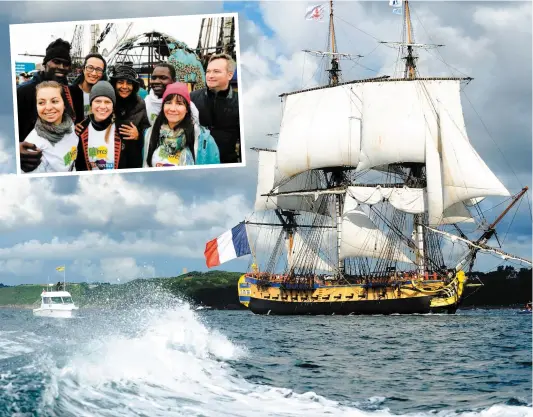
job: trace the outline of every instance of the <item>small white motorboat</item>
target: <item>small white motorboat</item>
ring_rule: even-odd
[[[79,309],[73,302],[71,294],[67,291],[48,291],[44,290],[41,294],[41,307],[33,310],[34,316],[60,318],[73,318]]]

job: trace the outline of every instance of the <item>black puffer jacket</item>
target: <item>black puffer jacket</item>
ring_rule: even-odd
[[[208,129],[215,140],[220,152],[220,159],[221,163],[231,163],[238,162],[238,156],[236,150],[236,145],[240,143],[240,134],[238,96],[237,92],[230,87],[226,90],[216,93],[206,88],[191,92],[191,99],[198,109],[200,117],[200,124]]]

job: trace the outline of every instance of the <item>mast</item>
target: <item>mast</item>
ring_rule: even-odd
[[[336,46],[334,22],[333,1],[330,0],[330,12],[329,29],[330,51],[332,55],[329,80],[329,85],[338,85],[339,81],[339,75],[340,71],[339,64],[339,58],[337,54]],[[337,266],[340,274],[342,275],[344,271],[344,262],[341,257],[342,227],[343,201],[343,195],[339,194],[334,195],[335,200],[336,222],[337,236],[336,243],[338,264]],[[331,173],[332,186],[335,187],[341,186],[345,182],[342,170],[333,170]]]
[[[330,12],[329,29],[330,47],[332,55],[331,64],[331,68],[327,71],[330,73],[329,80],[329,85],[337,85],[339,81],[339,72],[340,74],[339,61],[337,54],[336,48],[335,33],[333,15],[333,2],[334,1],[330,0]]]
[[[90,26],[91,30],[91,45],[90,52],[93,53],[98,53],[98,45],[97,38],[99,34],[100,30],[98,24],[93,24]]]
[[[405,32],[403,41],[406,41],[407,49],[407,55],[403,58],[405,60],[404,79],[416,79],[416,67],[415,60],[418,58],[413,55],[413,46],[414,40],[409,4],[408,0],[404,0],[404,24]],[[423,275],[425,271],[425,254],[424,245],[423,222],[423,215],[417,213],[414,217],[414,221],[415,241],[417,250],[416,255],[416,262],[419,274]],[[416,166],[411,169],[411,175],[415,182],[420,182],[422,178],[422,168]]]
[[[415,61],[417,57],[413,55],[413,48],[412,44],[414,43],[412,29],[412,25],[410,15],[409,3],[408,0],[404,0],[404,22],[406,30],[407,40],[407,56],[403,57],[406,61],[404,74],[404,78],[412,79],[416,79],[416,66]]]

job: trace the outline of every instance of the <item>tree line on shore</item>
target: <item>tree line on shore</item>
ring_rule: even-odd
[[[120,308],[137,304],[157,304],[170,295],[184,300],[193,305],[200,305],[217,309],[245,309],[238,301],[237,282],[242,273],[215,270],[203,273],[195,271],[175,277],[164,278],[138,279],[122,284],[98,283],[75,283],[67,284],[68,290],[79,307],[93,307]],[[532,299],[532,270],[524,268],[516,271],[512,266],[502,267],[489,273],[473,272],[470,282],[475,283],[481,281],[484,286],[468,288],[461,308],[484,307],[502,307],[523,305]],[[40,303],[40,296],[43,286],[32,284],[9,286],[0,283],[0,306],[21,306],[36,305]]]

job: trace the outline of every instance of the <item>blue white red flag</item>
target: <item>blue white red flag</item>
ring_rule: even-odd
[[[210,268],[217,266],[228,261],[251,253],[250,247],[247,235],[245,222],[240,224],[225,232],[217,238],[212,240],[207,243],[204,253],[207,267]]]

